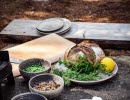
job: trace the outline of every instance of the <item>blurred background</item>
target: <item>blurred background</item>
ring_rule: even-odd
[[[122,23],[129,23],[130,21],[130,0],[0,0],[0,31],[10,22],[14,19],[32,19],[37,20],[41,19],[41,20],[52,17],[63,17],[67,18],[72,21],[76,21],[93,22],[97,22]]]

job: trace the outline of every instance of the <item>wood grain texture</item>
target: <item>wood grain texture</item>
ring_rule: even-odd
[[[37,57],[35,58],[43,58],[52,62],[52,63],[56,61],[61,57],[63,56],[65,51],[66,51],[66,49],[76,44],[71,42],[70,41],[65,39],[62,37],[55,34],[51,34],[51,35],[44,36],[40,38],[33,40],[17,46],[7,49],[5,50],[8,50],[10,55],[10,57],[15,58],[24,59],[33,58]]]
[[[100,45],[101,48],[108,49],[125,49],[130,50],[130,46],[129,48],[130,42],[130,24],[126,24],[110,23],[96,23],[78,22],[72,22],[71,30],[67,32],[68,33],[61,35],[64,37],[70,40],[71,40],[76,43],[79,43],[80,40],[80,42],[83,40],[91,40],[95,42]],[[6,27],[4,28],[0,34],[0,37],[1,41],[11,43],[23,43],[40,37],[44,35],[42,35],[38,34],[37,29],[36,31],[36,27],[41,21],[39,20],[14,20]]]
[[[65,34],[63,36],[67,38],[74,38],[89,39],[110,40],[114,40],[129,41],[130,39],[130,24],[125,24],[109,23],[95,23],[79,22],[72,22],[71,30]],[[36,29],[37,25],[42,21],[39,20],[14,20],[6,27],[4,28],[0,34],[1,35],[5,35],[22,36],[32,36],[36,37],[41,36],[37,31]]]
[[[34,40],[21,44],[11,48],[5,50],[8,50],[9,52],[10,57],[14,58],[19,59],[25,60],[31,58],[42,58],[47,60],[51,62],[52,63],[53,63],[59,60],[59,58],[63,58],[65,51],[72,46],[76,45],[74,44],[76,43],[71,42],[68,40],[56,34],[52,34],[50,35],[44,36]],[[20,75],[19,74],[18,68],[17,66],[19,65],[13,64],[13,70],[14,76]]]

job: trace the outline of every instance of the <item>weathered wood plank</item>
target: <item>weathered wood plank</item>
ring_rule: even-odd
[[[7,35],[14,35],[29,36],[40,36],[37,32],[36,27],[40,21],[32,20],[13,20],[9,25],[2,30],[0,34]]]
[[[130,45],[130,24],[126,24],[108,23],[95,23],[77,22],[72,22],[72,26],[70,31],[65,34],[63,34],[63,37],[67,38],[73,41],[80,41],[85,39],[86,40],[92,40],[96,42],[101,45],[101,47],[105,48],[109,48],[126,49],[130,49],[130,47],[127,45]],[[41,20],[13,20],[9,25],[2,30],[0,34],[0,38],[4,41],[7,41],[22,42],[20,43],[28,41],[32,39],[40,37],[41,35],[37,32],[36,27],[40,21]]]
[[[84,39],[83,34],[85,34],[85,39],[93,39],[114,40],[129,41],[130,39],[130,24],[123,24],[107,23],[94,23],[78,22],[72,22],[72,27],[70,31],[63,35],[64,37],[71,38],[79,38]],[[37,36],[35,37],[42,36],[37,32],[36,27],[40,21],[36,20],[16,20],[12,21],[7,27],[5,27],[0,34],[3,35],[13,35],[17,36],[15,35],[26,36]]]

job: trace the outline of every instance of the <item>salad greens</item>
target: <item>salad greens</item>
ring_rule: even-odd
[[[70,60],[65,61],[67,60],[65,60],[61,61],[60,59],[59,64],[65,64],[63,65],[67,66],[68,69],[66,71],[58,69],[54,69],[53,73],[58,75],[62,77],[64,79],[65,83],[65,85],[70,85],[71,81],[70,79],[74,80],[85,81],[93,81],[102,79],[102,77],[98,75],[101,73],[108,74],[108,75],[111,73],[107,73],[105,70],[105,66],[103,64],[97,63],[93,65],[94,64],[91,64],[88,60],[87,62],[87,57],[85,56],[79,56],[75,63],[74,63]]]

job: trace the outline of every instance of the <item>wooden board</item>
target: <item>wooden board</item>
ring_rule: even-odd
[[[113,40],[126,41],[130,41],[130,24],[108,23],[95,23],[79,22],[72,22],[72,26],[70,31],[63,35],[64,37],[69,38],[74,38],[87,39],[104,40]],[[37,37],[41,36],[37,31],[36,29],[37,25],[42,21],[40,20],[13,20],[5,29],[4,28],[0,34],[0,36],[4,35],[11,36],[28,36]]]
[[[59,36],[56,34],[52,34],[50,35],[44,36],[40,38],[30,41],[8,49],[5,49],[9,51],[9,54],[11,58],[21,59],[23,60],[31,58],[43,58],[51,62],[52,63],[53,63],[59,60],[59,58],[62,58],[63,57],[66,50],[68,48],[75,45],[75,43],[69,41],[69,40],[62,38],[64,37]],[[13,64],[14,68],[13,67],[14,75],[15,76],[17,76],[19,73],[16,66],[18,65]]]
[[[116,23],[97,23],[79,22],[72,22],[71,30],[67,32],[68,33],[61,35],[64,37],[77,43],[78,43],[78,41],[86,40],[90,40],[94,41],[102,47],[102,48],[107,49],[125,49],[130,50],[130,46],[129,48],[130,42],[130,24]],[[4,28],[0,34],[0,40],[4,42],[12,43],[21,43],[29,41],[33,39],[35,39],[42,36],[43,35],[38,34],[37,29],[36,31],[36,26],[42,21],[40,20],[13,20],[8,26]]]

